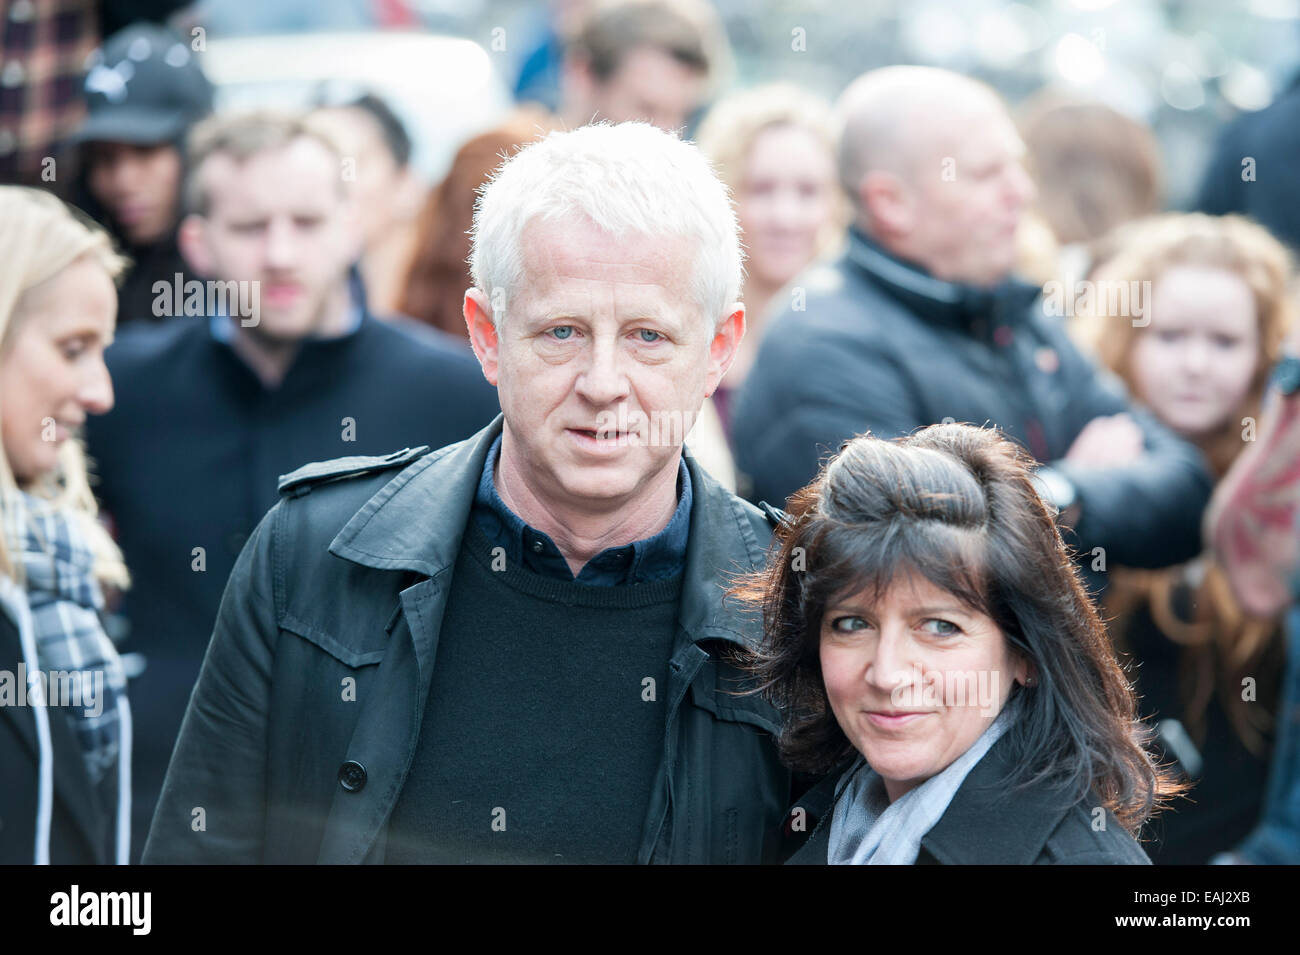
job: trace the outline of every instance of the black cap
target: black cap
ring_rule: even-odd
[[[99,140],[144,145],[178,141],[192,125],[213,111],[213,89],[185,38],[169,29],[146,22],[126,27],[106,40],[102,49],[94,54],[84,85],[89,117],[72,138],[75,143]]]

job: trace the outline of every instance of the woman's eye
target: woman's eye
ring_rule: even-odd
[[[831,624],[831,629],[838,632],[850,632],[863,629],[869,626],[866,621],[859,617],[849,616],[834,618]]]
[[[559,326],[550,330],[551,335],[558,340],[566,340],[570,338],[574,331],[573,326]]]
[[[927,628],[930,633],[937,636],[951,636],[961,632],[960,628],[949,621],[938,619],[931,619],[924,622],[923,627]]]
[[[661,340],[663,336],[658,332],[648,329],[639,329],[638,334],[641,341],[647,343],[653,343]]]
[[[60,346],[63,356],[68,360],[74,360],[81,356],[86,350],[86,346],[84,342],[78,340],[65,343]]]
[[[1213,342],[1219,349],[1226,350],[1231,349],[1237,345],[1239,340],[1233,337],[1219,335],[1213,338]]]

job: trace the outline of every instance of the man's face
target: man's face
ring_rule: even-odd
[[[934,129],[916,132],[927,141],[917,146],[918,161],[909,174],[913,230],[908,240],[916,258],[940,279],[986,286],[995,284],[1009,275],[1016,264],[1016,233],[1025,206],[1034,196],[1034,187],[1021,161],[1025,149],[1010,119],[1000,105],[991,100],[986,106],[973,108]]]
[[[225,154],[213,154],[195,174],[203,176],[208,200],[208,215],[195,218],[194,241],[183,246],[192,265],[206,277],[223,281],[259,281],[259,322],[249,330],[271,339],[285,341],[300,339],[317,332],[328,317],[327,304],[345,288],[347,271],[357,254],[359,237],[353,205],[343,192],[340,167],[331,151],[312,138],[302,137],[283,147],[258,153],[242,164]]]
[[[130,243],[137,245],[149,244],[163,238],[174,225],[177,217],[182,165],[179,151],[170,144],[140,145],[111,142],[92,142],[86,146],[87,184],[94,198],[103,205],[113,221]]]
[[[679,62],[662,50],[647,46],[632,50],[625,58],[620,68],[605,82],[593,81],[591,85],[590,106],[598,120],[606,120],[615,124],[627,121],[644,121],[668,131],[679,131],[686,125],[692,113],[703,101],[705,82],[703,74]],[[592,118],[584,115],[583,121]]]
[[[668,469],[676,469],[684,438],[707,393],[714,391],[743,333],[743,308],[737,303],[715,332],[715,316],[703,316],[689,292],[697,251],[697,243],[681,237],[613,239],[587,220],[532,222],[523,234],[524,281],[498,311],[498,329],[484,316],[482,292],[469,291],[466,309],[474,345],[488,379],[498,387],[508,441],[518,454],[518,466],[537,497],[575,507],[608,511],[632,501]]]

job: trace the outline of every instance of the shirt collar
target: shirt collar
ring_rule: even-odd
[[[504,548],[508,566],[521,566],[537,574],[582,583],[605,586],[627,585],[668,578],[684,570],[692,500],[691,478],[683,460],[679,460],[678,479],[678,504],[668,524],[658,533],[643,540],[604,550],[590,560],[575,578],[554,541],[546,534],[528,525],[506,505],[495,488],[494,473],[502,438],[498,436],[489,450],[475,496],[473,517],[492,542]]]

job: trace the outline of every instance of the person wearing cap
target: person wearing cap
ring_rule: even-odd
[[[171,29],[141,22],[121,30],[106,41],[86,77],[84,87],[88,117],[72,139],[80,148],[82,170],[75,201],[112,232],[133,263],[119,290],[119,323],[167,317],[153,307],[158,299],[153,286],[160,280],[171,285],[188,270],[176,244],[184,166],[183,140],[191,127],[213,110],[213,89],[188,43]]]

